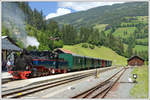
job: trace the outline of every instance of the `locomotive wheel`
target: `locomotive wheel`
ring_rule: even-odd
[[[64,69],[63,68],[62,73],[67,73],[67,71],[68,70]]]
[[[47,76],[49,75],[49,71],[45,72],[47,73],[46,77]]]
[[[45,72],[44,76],[47,76],[47,72],[45,70],[44,74]]]
[[[64,73],[67,73],[67,70],[65,68]]]
[[[41,76],[41,72],[40,73],[39,71],[38,76]]]
[[[44,76],[47,76],[47,72],[45,70],[44,74],[45,72]]]
[[[37,75],[34,71],[33,76],[34,77],[38,76]]]
[[[43,72],[43,76],[46,76],[46,72],[44,70]]]

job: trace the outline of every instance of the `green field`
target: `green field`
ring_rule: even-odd
[[[128,45],[124,43],[123,46],[124,44],[124,51],[127,51]]]
[[[135,50],[138,52],[141,51],[146,51],[147,50],[148,52],[148,46],[138,45],[137,45],[132,49]]]
[[[93,27],[99,30],[100,32],[105,30],[105,27],[109,24],[97,24]]]
[[[110,32],[111,34],[112,29],[109,29],[105,31],[105,35],[107,36]]]
[[[113,61],[113,65],[126,65],[127,63],[127,58],[123,57],[119,55],[109,48],[103,47],[105,46],[98,47],[94,46],[96,47],[94,49],[86,48],[81,47],[82,44],[76,44],[78,45],[68,46],[70,45],[65,45],[63,48],[71,51],[76,54],[82,55],[85,56],[96,57],[98,58],[111,60]]]
[[[122,22],[121,25],[122,26],[133,25],[133,24],[136,25],[140,23],[138,22],[130,23],[126,22]]]
[[[148,37],[146,38],[140,39],[136,39],[137,42],[148,43]]]
[[[142,67],[138,67],[133,70],[132,74],[137,74],[138,76],[137,81],[138,83],[134,85],[135,86],[131,89],[130,93],[132,97],[133,96],[135,98],[148,98],[148,66],[140,66]]]
[[[148,16],[136,16],[138,20],[139,21],[144,23],[148,23]]]
[[[134,46],[133,51],[137,50],[135,51],[139,52],[144,51],[148,51],[148,46],[140,45],[135,45],[135,48]],[[126,51],[128,47],[128,45],[124,43],[123,46],[124,44],[124,51]]]
[[[119,28],[112,34],[117,37],[126,38],[130,37],[131,33],[132,35],[136,29],[136,27],[126,27],[122,28]],[[127,34],[124,33],[127,32]]]
[[[129,22],[133,23],[135,23],[135,24],[140,22],[141,23],[145,23],[143,24],[148,23],[148,16],[137,16],[135,17],[124,17],[127,19],[132,18],[136,18],[136,20],[132,20]],[[128,25],[129,24],[131,23],[128,23]]]

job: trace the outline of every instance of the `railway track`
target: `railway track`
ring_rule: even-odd
[[[95,75],[95,71],[92,71],[92,72],[84,74],[76,75],[71,76],[73,77],[65,77],[65,79],[57,80],[59,79],[55,80],[53,81],[55,82],[48,82],[43,84],[37,85],[35,85],[31,87],[27,87],[22,89],[20,89],[13,91],[6,92],[2,94],[2,98],[20,98],[25,96],[28,95],[38,92],[45,90],[49,88],[53,88],[53,87],[65,84],[71,82],[79,80],[90,76]],[[105,70],[107,69],[104,70],[100,72],[104,72],[108,70],[109,69]],[[112,69],[114,69],[113,67]]]
[[[19,90],[17,90],[15,91],[2,94],[2,98],[19,98],[27,95],[41,91],[46,89],[61,85],[71,82],[85,78],[93,75],[95,73],[91,72],[93,73],[89,73],[84,75],[78,75],[71,78],[65,79],[60,81],[54,82],[52,82],[36,86],[34,86],[32,87]]]
[[[116,73],[108,79],[103,82],[102,82],[96,86],[92,88],[77,95],[72,97],[73,98],[105,98],[105,97],[107,94],[112,88],[120,78],[126,70],[126,68],[124,68],[122,69]]]
[[[6,79],[2,79],[2,84],[8,83],[8,82],[12,81],[12,78],[4,78]]]
[[[19,79],[7,78],[3,79],[2,80],[2,85],[10,82],[17,81],[22,81]],[[104,71],[115,69],[117,67],[111,67],[113,68],[105,69],[99,72],[106,72]],[[54,80],[58,79],[60,78],[57,78]],[[35,77],[38,78],[40,77]],[[32,79],[31,77],[30,79]]]
[[[12,78],[4,78],[6,79],[2,79],[2,84],[5,84],[13,81],[17,81],[19,80],[15,80]]]

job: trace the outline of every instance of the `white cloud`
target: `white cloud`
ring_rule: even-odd
[[[48,19],[59,16],[71,13],[71,10],[70,9],[62,8],[58,8],[56,13],[51,13],[47,15],[45,19],[47,20]]]
[[[76,11],[88,10],[88,9],[100,6],[109,5],[111,5],[117,3],[124,3],[122,2],[59,2],[58,5],[60,7],[66,8],[70,8]]]

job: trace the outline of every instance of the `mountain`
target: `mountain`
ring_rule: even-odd
[[[89,43],[91,49],[95,46],[100,47],[106,47],[111,49],[120,55],[124,56],[125,57],[129,57],[133,55],[138,55],[145,59],[146,60],[148,60],[148,2],[131,2],[120,4],[115,4],[111,6],[103,6],[95,8],[66,15],[55,18],[48,20],[48,21],[44,19],[44,16],[42,12],[43,11],[39,12],[36,9],[32,10],[28,4],[29,3],[22,2],[20,3],[11,3],[11,5],[18,5],[20,11],[21,9],[25,16],[26,15],[24,20],[25,20],[26,25],[25,29],[25,33],[30,36],[36,37],[40,44],[38,50],[52,50],[56,48],[62,48],[64,44],[65,45],[74,45],[82,43]],[[16,33],[15,29],[16,30],[19,30],[20,26],[21,27],[25,25],[20,25],[18,28],[14,21],[14,25],[10,20],[11,29],[7,28],[7,26],[2,23],[2,35],[7,35],[15,40],[20,47],[24,47],[22,41],[15,38],[13,38],[12,33]],[[54,41],[49,38],[59,38],[59,40],[55,41]],[[36,49],[33,47],[29,46],[28,45],[27,49]],[[17,21],[20,15],[17,12],[18,17],[11,17],[13,18],[17,18]],[[64,27],[59,27],[59,25],[63,25],[63,26]],[[88,46],[83,44],[82,46],[87,47],[85,46]],[[9,7],[8,4],[6,7],[10,8]],[[68,24],[70,25],[65,25],[63,24]],[[88,27],[86,26],[91,26],[93,27]],[[8,14],[10,13],[5,12]]]
[[[116,38],[116,42],[118,44],[117,39],[121,39],[120,40],[123,44],[124,53],[121,54],[127,57],[128,57],[132,55],[138,55],[146,59],[147,59],[148,51],[148,2],[126,2],[126,3],[110,5],[108,6],[102,6],[94,8],[84,11],[82,11],[61,16],[50,19],[47,21],[53,20],[57,21],[60,26],[64,25],[65,24],[70,24],[74,26],[80,34],[79,35],[80,37],[84,33],[80,29],[81,26],[91,30],[90,26],[99,30],[99,34],[95,35],[95,34],[90,32],[91,35],[102,38],[104,32],[105,36],[106,34],[106,38],[103,42],[103,40],[97,39],[100,40],[101,45],[108,47],[112,49],[116,52],[119,51],[112,47],[117,46],[118,48],[117,44],[112,43]],[[88,32],[85,32],[85,37],[88,36]],[[96,40],[94,36],[93,40]],[[89,41],[85,41],[83,42],[87,42]],[[80,40],[82,39],[81,37]]]
[[[53,18],[52,19],[53,20],[57,21],[60,25],[67,24],[71,24],[75,26],[75,27],[86,26],[92,26],[96,24],[112,24],[121,21],[122,16],[123,17],[130,16],[148,16],[148,2],[129,2],[127,3],[117,4],[106,6],[102,6],[94,8],[84,11],[82,11],[65,15]],[[50,19],[48,21],[52,20]]]

